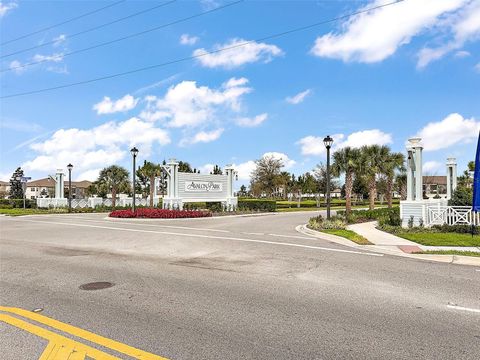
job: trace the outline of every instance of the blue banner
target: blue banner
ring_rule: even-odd
[[[473,182],[473,196],[472,209],[475,213],[476,212],[480,211],[480,131],[479,134],[479,139],[477,145],[477,149],[475,161],[474,179]]]

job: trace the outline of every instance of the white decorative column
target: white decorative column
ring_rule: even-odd
[[[457,186],[457,167],[456,158],[448,158],[447,161],[446,165],[447,169],[447,200],[451,199],[452,195],[455,190]]]
[[[234,195],[234,182],[236,178],[237,174],[237,173],[232,166],[233,165],[228,165],[226,166],[225,167],[225,173],[227,177],[227,207],[229,211],[232,211],[236,209],[238,204],[238,199]]]
[[[406,163],[407,167],[407,196],[406,201],[410,201],[414,200],[414,185],[415,187],[414,178],[414,171],[415,165],[413,149],[412,149],[407,146],[407,154],[408,154]]]
[[[176,159],[171,159],[167,164],[162,166],[167,175],[167,193],[163,200],[163,208],[175,209],[179,209],[184,208],[180,200],[179,202],[178,196],[179,192],[178,185],[178,167],[179,163],[174,160]]]
[[[415,140],[413,147],[415,154],[415,200],[420,201],[418,200],[423,200],[423,182],[422,159],[422,153],[423,147],[420,142],[421,140],[419,137],[414,139],[410,139],[409,141]]]
[[[58,199],[64,199],[64,174],[62,169],[57,169],[57,171],[55,177],[56,184],[55,185],[55,198]]]

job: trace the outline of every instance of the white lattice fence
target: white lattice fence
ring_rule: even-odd
[[[427,207],[427,215],[426,224],[427,226],[436,225],[441,225],[445,224],[450,225],[480,225],[480,214],[472,211],[471,207],[465,206],[440,206],[431,206]]]

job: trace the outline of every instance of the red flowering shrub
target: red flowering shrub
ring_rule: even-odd
[[[190,218],[211,217],[212,213],[208,211],[200,211],[178,210],[159,209],[145,208],[137,208],[134,213],[132,210],[118,210],[112,211],[109,215],[110,217],[123,218],[165,218],[169,219],[178,218]]]

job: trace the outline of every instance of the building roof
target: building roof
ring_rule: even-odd
[[[447,177],[445,176],[423,176],[423,184],[429,184],[446,185],[447,183]]]
[[[47,177],[49,178],[46,178],[30,181],[27,184],[28,187],[54,187],[55,185],[55,181],[51,178]],[[86,188],[92,184],[93,183],[87,180],[83,180],[81,181],[72,181],[72,186],[78,188]],[[68,181],[65,181],[64,186],[68,186]]]

